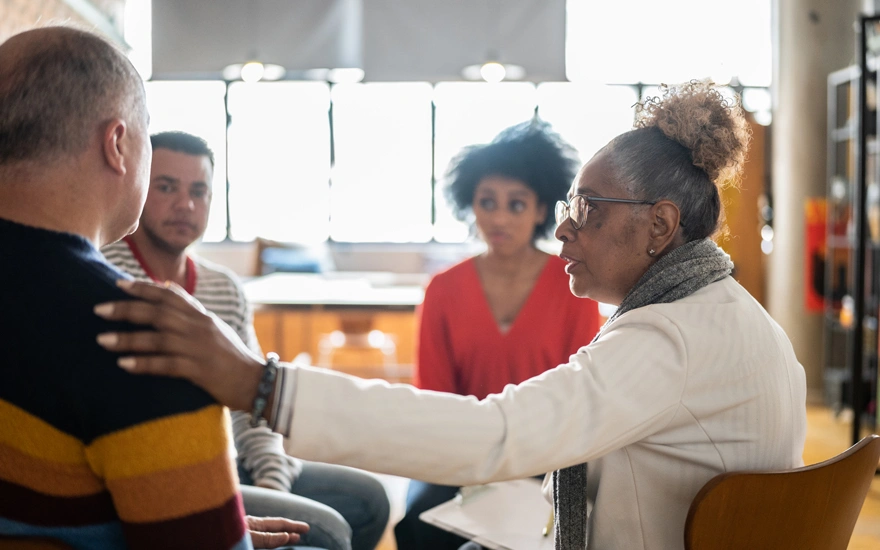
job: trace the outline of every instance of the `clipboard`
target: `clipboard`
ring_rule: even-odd
[[[546,537],[542,534],[552,511],[552,505],[544,499],[541,489],[541,481],[532,478],[486,484],[475,488],[466,488],[462,495],[443,503],[420,514],[419,518],[425,522],[473,541],[491,550],[554,550],[554,537],[552,528]]]

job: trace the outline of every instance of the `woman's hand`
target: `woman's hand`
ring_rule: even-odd
[[[250,516],[246,516],[249,532],[255,549],[271,549],[298,543],[302,534],[306,533],[310,529],[307,523],[281,518],[265,518]]]
[[[163,375],[188,379],[208,392],[221,403],[235,409],[250,411],[263,369],[263,361],[248,349],[233,330],[204,308],[177,285],[160,286],[155,284],[120,280],[117,285],[138,299],[99,304],[93,311],[102,318],[152,326],[155,331],[101,333],[97,338],[99,344],[109,351],[136,354],[122,357],[118,361],[119,366],[133,373]]]

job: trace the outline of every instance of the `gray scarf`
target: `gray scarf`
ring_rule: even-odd
[[[733,265],[728,256],[710,239],[688,242],[663,256],[649,268],[624,299],[616,311],[606,322],[606,326],[628,311],[651,304],[668,303],[681,299],[712,283],[722,279],[731,273]],[[585,550],[587,542],[587,463],[553,471],[555,522],[555,550]],[[600,331],[593,340],[599,339]]]

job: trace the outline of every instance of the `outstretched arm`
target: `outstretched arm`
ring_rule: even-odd
[[[632,312],[603,337],[566,364],[484,400],[359,379],[308,367],[282,369],[278,432],[291,436],[286,441],[287,452],[312,460],[335,463],[447,484],[472,484],[528,476],[588,461],[649,435],[669,422],[680,400],[686,365],[680,333],[675,325],[653,311]],[[232,351],[220,331],[200,326],[199,314],[170,290],[134,284],[131,293],[142,300],[116,305],[104,315],[157,326],[158,333],[119,334],[116,349],[134,353],[159,353],[156,357],[138,358],[127,364],[136,372],[178,375],[195,380],[226,404],[247,406],[259,378],[260,363],[250,356]],[[650,383],[645,383],[643,364],[653,364]],[[198,326],[187,332],[191,318]]]

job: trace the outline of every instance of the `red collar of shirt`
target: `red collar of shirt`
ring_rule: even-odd
[[[130,237],[127,236],[122,239],[129,247],[133,255],[147,275],[155,282],[162,283],[163,281],[156,277],[156,276],[147,264],[138,247]],[[192,258],[187,255],[186,258],[185,281],[184,289],[188,294],[192,295],[195,291],[197,280],[196,266]]]

